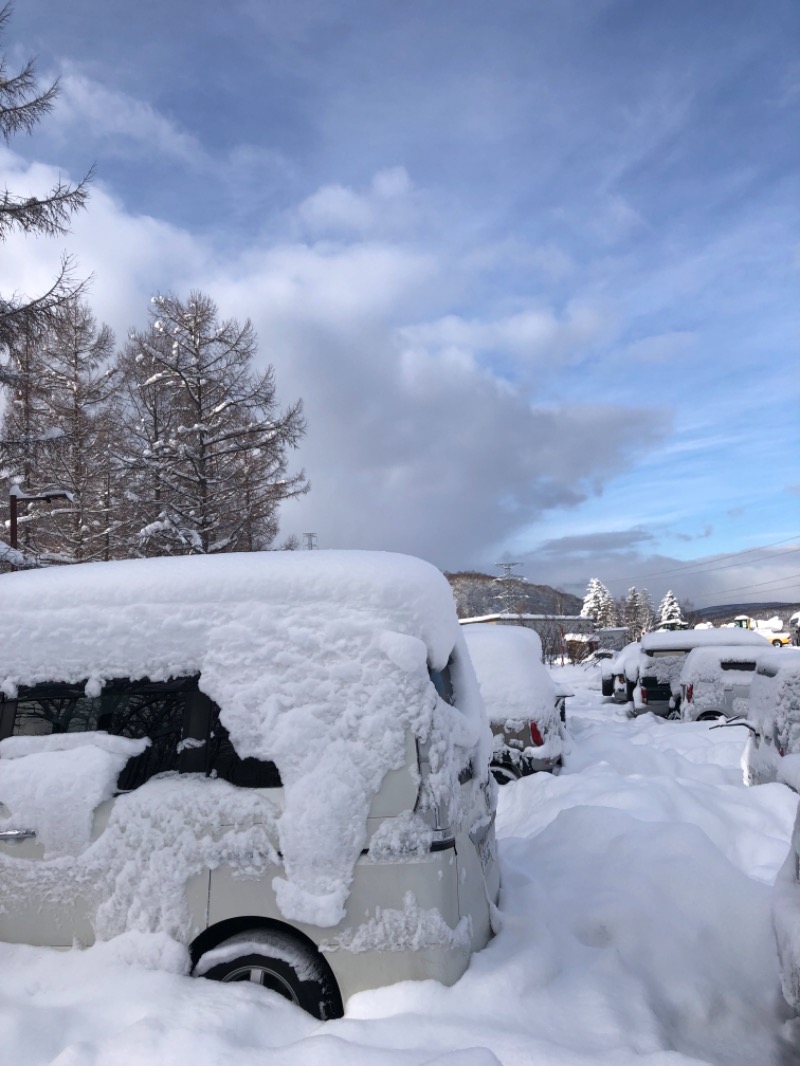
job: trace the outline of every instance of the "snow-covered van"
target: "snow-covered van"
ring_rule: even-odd
[[[491,770],[498,783],[505,784],[537,771],[554,771],[561,767],[566,744],[565,723],[565,700],[571,693],[556,684],[542,661],[541,637],[533,630],[522,626],[472,622],[464,630],[467,646],[474,666],[494,737]]]
[[[764,655],[769,646],[765,644],[763,649],[731,646],[696,647],[686,656],[676,682],[672,681],[672,690],[678,704],[682,721],[703,721],[747,715],[750,690],[760,655]]]
[[[800,649],[770,650],[761,656],[751,686],[747,720],[743,724],[749,728],[750,733],[742,758],[742,765],[745,784],[754,785],[779,780],[800,792]]]
[[[637,671],[641,644],[637,641],[628,644],[609,661],[604,661],[601,665],[601,688],[603,697],[612,696],[616,703],[626,703],[633,699],[633,688],[638,675]]]
[[[632,697],[633,701],[632,714],[637,715],[650,712],[663,717],[679,713],[680,698],[679,677],[687,656],[695,648],[716,647],[726,645],[762,651],[769,647],[758,633],[735,629],[712,629],[683,631],[646,633],[641,639],[640,653],[633,669],[628,664],[628,679],[633,682]]]
[[[433,978],[453,984],[491,935],[490,916],[500,888],[494,838],[495,785],[488,772],[492,740],[448,584],[439,571],[417,559],[384,553],[314,551],[152,559],[61,567],[2,576],[0,592],[0,940],[65,947],[134,932],[167,934],[187,947],[187,970],[213,979],[257,981],[322,1018],[336,1017],[354,992],[407,979]]]

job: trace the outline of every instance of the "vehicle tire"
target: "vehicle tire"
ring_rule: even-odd
[[[490,771],[498,785],[504,785],[519,780],[521,775],[516,769],[505,763],[493,763],[490,767]]]
[[[247,981],[276,992],[321,1020],[341,1017],[344,1012],[340,993],[335,980],[327,964],[312,947],[288,933],[277,930],[255,929],[234,936],[217,945],[213,952],[242,945],[242,951],[202,971],[202,956],[194,969],[206,978],[223,982]]]
[[[697,716],[696,721],[701,722],[712,721],[727,720],[727,716],[723,712],[711,711],[706,711]]]
[[[601,682],[601,692],[603,697],[613,696],[614,691],[613,678],[603,678]]]
[[[783,642],[779,640],[774,640],[771,642],[773,647],[779,648],[783,646]]]

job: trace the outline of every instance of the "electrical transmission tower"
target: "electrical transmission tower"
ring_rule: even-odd
[[[312,532],[306,532],[301,535],[306,538],[306,550],[314,550],[317,546],[317,534]]]
[[[500,562],[495,565],[503,570],[503,574],[496,579],[500,582],[504,583],[503,595],[505,603],[505,614],[512,614],[512,606],[513,582],[520,580],[521,576],[513,573],[513,569],[522,565],[520,562]]]

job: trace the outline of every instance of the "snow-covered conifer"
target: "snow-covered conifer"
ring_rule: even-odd
[[[671,589],[664,596],[659,606],[657,617],[659,626],[665,626],[676,623],[683,623],[683,618],[682,611],[677,599]]]
[[[119,363],[124,394],[120,420],[125,434],[125,459],[138,505],[131,529],[131,551],[147,554],[179,554],[266,549],[276,536],[279,503],[309,490],[304,472],[288,473],[288,452],[298,444],[305,431],[301,400],[281,412],[276,396],[273,367],[256,375],[251,366],[258,347],[251,322],[220,321],[216,305],[205,294],[194,292],[184,303],[172,295],[154,298],[150,329],[132,335]]]

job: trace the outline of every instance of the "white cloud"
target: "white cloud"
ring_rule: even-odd
[[[325,185],[301,203],[294,214],[302,232],[310,237],[331,236],[349,236],[360,238],[413,226],[419,214],[421,206],[405,168],[397,166],[379,171],[373,178],[369,187],[363,193],[339,184]]]
[[[672,362],[683,358],[690,357],[695,353],[697,342],[697,335],[690,331],[673,331],[668,333],[645,337],[627,346],[625,355],[634,361],[651,363]]]
[[[73,70],[67,68],[60,78],[61,91],[52,122],[66,136],[72,136],[75,129],[79,129],[84,140],[89,130],[91,137],[104,139],[104,151],[129,152],[147,150],[151,155],[166,156],[193,164],[205,161],[204,153],[197,139],[179,128],[177,124],[161,114],[148,104],[125,93],[110,89]]]
[[[555,363],[587,353],[595,342],[608,339],[614,333],[614,325],[608,313],[594,306],[574,303],[560,316],[550,307],[532,307],[514,314],[494,319],[466,319],[456,315],[449,315],[437,320],[406,327],[401,331],[401,337],[410,344],[427,346],[435,350],[455,347],[481,354],[502,353],[521,363],[546,364],[552,368]]]

